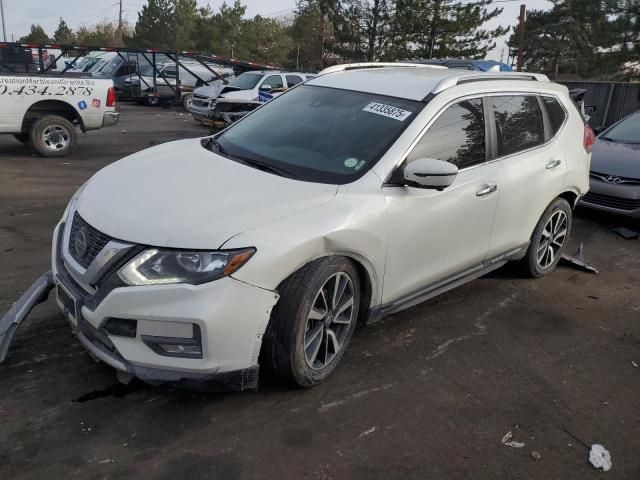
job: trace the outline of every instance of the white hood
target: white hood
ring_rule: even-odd
[[[298,181],[264,172],[225,158],[202,147],[199,139],[188,139],[167,143],[141,151],[102,169],[89,181],[77,200],[77,211],[90,225],[114,238],[140,244],[173,248],[216,249],[231,237],[248,229],[287,215],[328,202],[336,195],[337,186]]]

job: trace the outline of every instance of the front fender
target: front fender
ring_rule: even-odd
[[[227,249],[253,246],[258,250],[247,264],[233,274],[233,278],[270,290],[276,290],[282,281],[307,263],[324,256],[335,255],[347,256],[360,264],[368,274],[371,285],[371,306],[378,305],[382,296],[383,280],[387,246],[387,234],[385,225],[386,207],[383,196],[378,189],[371,193],[353,191],[341,192],[330,202],[268,223],[241,233],[227,241],[222,248]]]

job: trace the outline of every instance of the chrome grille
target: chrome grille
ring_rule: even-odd
[[[87,223],[77,212],[75,212],[71,227],[69,239],[69,252],[74,259],[85,268],[88,268],[95,258],[112,238],[100,232]],[[87,247],[76,243],[81,236],[81,230]]]

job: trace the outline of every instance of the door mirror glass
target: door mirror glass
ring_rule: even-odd
[[[272,89],[271,85],[266,84],[262,84],[264,85],[260,86],[259,90],[265,92],[271,92],[272,90]]]
[[[406,185],[415,187],[442,190],[452,185],[458,173],[458,167],[449,162],[428,158],[420,158],[409,163],[404,170],[404,177]]]

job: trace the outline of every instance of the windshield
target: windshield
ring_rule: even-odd
[[[635,144],[640,143],[640,114],[636,113],[628,117],[605,132],[600,138],[607,140],[620,143]]]
[[[231,158],[254,164],[258,163],[296,179],[322,183],[343,184],[351,182],[360,177],[373,166],[410,123],[424,104],[414,101],[358,92],[305,85],[293,89],[268,103],[226,130],[216,138],[219,152]]]
[[[261,73],[257,73],[245,72],[237,77],[228,84],[228,86],[235,87],[241,90],[249,90],[253,89],[264,75]]]
[[[113,73],[119,67],[123,60],[118,56],[107,59],[102,59],[92,67],[90,71],[91,73],[98,72],[104,75],[109,75]]]

